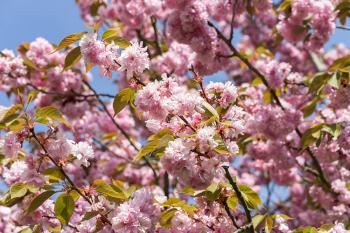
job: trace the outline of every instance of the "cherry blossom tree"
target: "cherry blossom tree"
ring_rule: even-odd
[[[68,35],[55,45],[42,38],[19,45],[17,51],[5,50],[0,51],[0,89],[10,97],[13,105],[0,107],[0,175],[7,188],[0,198],[0,233],[54,232],[179,233],[252,233],[256,232],[299,233],[350,233],[350,50],[341,44],[326,50],[325,45],[337,30],[348,30],[346,23],[350,10],[350,0],[76,0],[87,30]],[[116,84],[116,95],[97,92],[92,82],[91,67],[98,67],[100,79],[112,79]],[[211,74],[224,73],[225,82],[213,82]]]

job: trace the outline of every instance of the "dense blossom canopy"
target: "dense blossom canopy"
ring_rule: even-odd
[[[350,233],[350,50],[340,43],[328,50],[324,48],[336,30],[350,30],[345,27],[350,8],[350,0],[75,0],[87,27],[86,32],[73,33],[55,45],[42,38],[17,46],[17,52],[5,49],[0,52],[0,90],[11,96],[12,106],[0,106],[0,175],[8,190],[0,198],[0,232],[9,233],[17,232],[148,233],[228,233],[237,232],[318,233]],[[116,82],[116,95],[97,92],[92,84],[92,75],[89,70],[96,66],[102,78],[109,78]],[[226,78],[224,82],[214,82],[211,78],[219,72]]]

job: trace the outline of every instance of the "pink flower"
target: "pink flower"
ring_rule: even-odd
[[[90,164],[89,160],[93,159],[95,156],[94,157],[94,152],[91,145],[90,145],[86,142],[78,142],[80,143],[73,144],[72,147],[72,153],[73,155],[83,166],[88,167]]]
[[[81,52],[84,59],[86,63],[90,63],[91,64],[100,66],[100,74],[111,78],[112,71],[117,70],[118,66],[117,61],[118,55],[117,51],[118,47],[112,43],[106,45],[104,42],[97,40],[97,35],[98,34],[91,32],[84,35],[80,41],[79,44],[81,48]]]
[[[158,219],[160,211],[159,207],[153,204],[153,196],[147,191],[142,189],[135,192],[131,200],[120,205],[112,214],[113,216],[111,221],[112,223],[112,227],[116,232],[135,233],[140,233],[153,232],[155,227],[156,222]]]
[[[199,152],[204,153],[206,153],[209,149],[213,149],[219,145],[215,140],[214,137],[216,133],[215,130],[215,128],[207,126],[205,126],[197,131],[196,139],[197,139],[198,144]]]
[[[5,167],[3,172],[2,175],[6,184],[10,185],[19,181],[25,178],[25,174],[27,173],[29,169],[28,164],[24,161],[20,160],[16,160],[13,164],[11,164],[10,168],[7,168]]]
[[[224,108],[226,108],[234,102],[238,96],[237,91],[237,89],[232,82],[221,83],[217,82],[218,83],[211,82],[207,85],[206,89],[208,93],[208,97],[211,99],[216,97],[220,105]]]
[[[124,50],[122,52],[119,58],[118,59],[118,63],[122,66],[120,66],[119,70],[124,71],[126,71],[126,74],[128,78],[132,77],[134,75],[140,75],[144,70],[149,68],[150,64],[150,63],[147,51],[147,47],[142,47],[142,42],[132,41],[130,46]]]
[[[57,140],[51,139],[49,140],[46,147],[50,155],[58,159],[62,159],[62,158],[66,157],[72,153],[72,147],[74,142],[70,140],[64,139],[66,138],[62,138],[60,139],[55,139]]]
[[[6,134],[6,135],[3,140],[0,140],[0,148],[1,148],[4,155],[7,156],[12,157],[17,155],[21,148],[21,143],[19,142],[15,133],[9,132],[11,133]]]

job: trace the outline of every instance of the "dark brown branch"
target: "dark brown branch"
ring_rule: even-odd
[[[128,134],[116,121],[112,115],[109,111],[105,103],[99,97],[97,92],[96,91],[87,81],[83,80],[84,84],[95,94],[96,98],[101,105],[104,111],[116,127],[128,141],[133,148],[137,151],[141,150],[135,145],[130,136]],[[142,158],[151,169],[154,175],[156,182],[158,182],[158,176],[155,170],[149,160],[145,157]]]
[[[74,183],[64,170],[62,166],[54,160],[48,152],[46,148],[36,135],[34,128],[30,128],[31,135],[40,146],[43,151],[45,152],[45,156],[57,167],[64,176],[74,190],[77,191],[80,196],[84,199],[91,205],[93,204],[91,200],[85,195],[80,191],[80,190]],[[99,213],[104,221],[109,224],[111,225],[111,223],[108,219],[103,213]]]
[[[84,97],[82,98],[96,97],[96,95],[94,94],[82,94],[74,92],[70,92],[64,93],[48,91],[41,89],[30,83],[26,84],[31,87],[35,90],[42,93],[49,95],[55,95],[65,97]],[[98,96],[112,98],[114,98],[114,96],[109,94],[99,93]]]
[[[193,132],[196,132],[196,130],[187,120],[184,116],[179,116],[180,119],[184,122],[186,126],[190,128]]]
[[[236,183],[233,179],[229,171],[229,167],[227,166],[223,166],[223,168],[225,171],[225,175],[229,182],[235,192],[237,196],[238,200],[244,209],[248,224],[249,224],[248,232],[253,233],[254,233],[254,231],[251,214],[247,204],[243,197],[243,196]]]
[[[350,31],[350,28],[343,26],[337,25],[336,28],[339,29]]]
[[[276,104],[277,104],[284,112],[285,108],[280,101],[276,93],[269,85],[264,75],[253,66],[248,60],[248,59],[241,55],[240,53],[232,44],[221,32],[214,24],[209,21],[208,20],[208,25],[214,28],[217,33],[218,37],[225,42],[228,47],[230,48],[234,55],[235,56],[240,60],[254,73],[260,78],[265,86],[271,94]],[[326,191],[329,191],[330,184],[326,178],[319,162],[309,147],[307,147],[306,150],[315,165],[316,168],[319,174],[318,175],[322,182],[326,184],[328,190]],[[301,139],[302,135],[302,134],[298,128],[298,127],[294,129]]]
[[[160,45],[159,36],[158,38],[157,22],[156,18],[153,16],[151,16],[151,22],[154,32],[155,38],[155,42],[157,53],[161,55],[162,54],[162,50]]]
[[[227,214],[231,220],[234,226],[238,229],[240,228],[236,222],[235,218],[234,217],[231,213],[229,208],[226,202],[225,201],[222,203]]]

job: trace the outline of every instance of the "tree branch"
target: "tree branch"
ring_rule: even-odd
[[[128,134],[116,121],[112,115],[109,111],[106,105],[101,99],[96,91],[87,81],[83,80],[84,84],[95,94],[96,98],[101,105],[104,111],[116,127],[128,141],[133,148],[137,151],[139,151],[140,150],[131,139],[131,138]],[[155,179],[157,183],[159,179],[157,174],[155,170],[149,160],[145,157],[142,158],[151,169],[153,173]]]
[[[265,77],[260,71],[255,68],[253,64],[252,64],[243,56],[240,53],[232,44],[221,32],[214,24],[209,21],[208,20],[208,25],[214,28],[217,33],[218,37],[225,42],[228,47],[230,48],[234,55],[235,56],[239,58],[246,66],[260,78],[267,89],[271,94],[276,104],[284,111],[285,111],[285,109],[276,93],[269,85]],[[307,147],[306,150],[315,165],[316,168],[319,174],[319,178],[326,184],[327,188],[331,186],[324,174],[320,164],[319,162],[309,147]],[[296,126],[295,130],[299,137],[302,138],[302,134],[298,128]]]
[[[40,146],[45,153],[45,155],[60,171],[64,176],[69,183],[75,191],[77,191],[80,196],[82,197],[91,205],[93,204],[91,200],[85,195],[80,191],[80,190],[74,183],[64,170],[62,166],[55,161],[50,155],[45,147],[36,135],[34,128],[30,128],[31,135]],[[108,219],[103,213],[99,213],[104,221],[111,225],[111,223]]]
[[[239,201],[243,208],[244,209],[248,224],[250,225],[247,232],[254,233],[254,229],[253,227],[251,214],[247,204],[243,197],[243,196],[236,183],[233,179],[229,171],[229,167],[227,166],[223,166],[223,168],[225,171],[225,175],[236,194]]]

